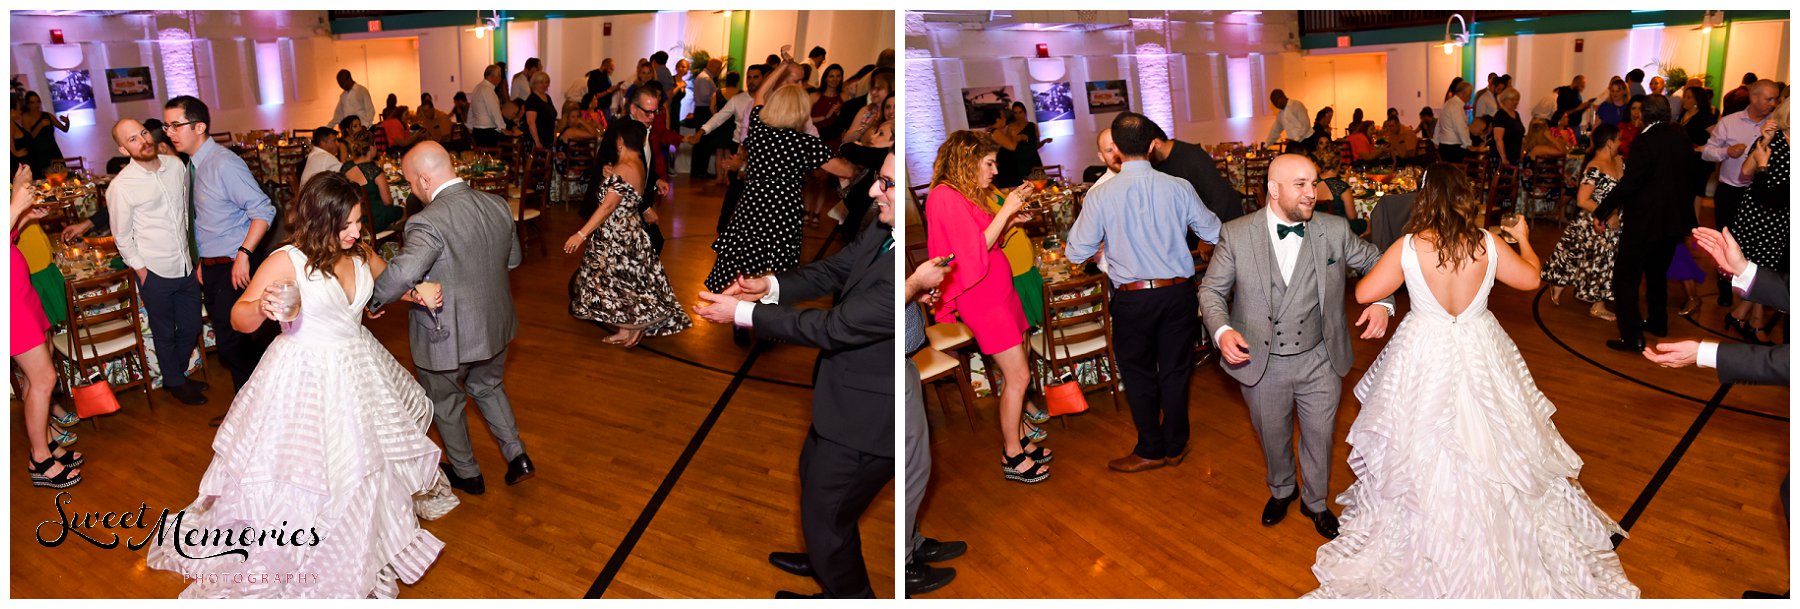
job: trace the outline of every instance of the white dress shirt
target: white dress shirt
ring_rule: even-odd
[[[496,85],[483,79],[474,87],[469,96],[470,107],[467,119],[467,125],[471,130],[482,129],[504,130],[504,124]]]
[[[337,157],[327,151],[315,146],[311,150],[308,155],[301,176],[300,184],[304,185],[309,179],[318,174],[337,170],[341,168],[343,164]]]
[[[1696,366],[1710,368],[1717,368],[1717,355],[1719,343],[1711,341],[1704,341],[1699,344],[1696,356]],[[1731,284],[1734,291],[1741,297],[1748,293],[1758,268],[1754,262],[1747,262],[1744,272],[1732,278]]]
[[[1492,116],[1498,112],[1497,98],[1497,94],[1493,93],[1491,89],[1485,89],[1476,97],[1474,105],[1475,116],[1479,117],[1484,116]]]
[[[1434,135],[1433,141],[1440,145],[1452,145],[1466,148],[1470,146],[1471,142],[1463,99],[1454,95],[1440,107],[1437,117],[1438,121]]]
[[[1287,140],[1299,141],[1304,140],[1312,136],[1312,117],[1302,103],[1297,100],[1289,99],[1286,107],[1280,110],[1269,133],[1267,143],[1273,144],[1283,139],[1281,135],[1285,130]]]
[[[375,123],[376,110],[370,93],[366,87],[359,83],[353,83],[351,88],[342,92],[332,117],[330,125],[335,128],[344,117],[352,115],[359,116],[363,125],[372,127]]]
[[[723,108],[717,110],[701,128],[702,133],[713,133],[728,120],[737,117],[739,121],[738,128],[734,130],[733,141],[741,144],[748,128],[748,116],[754,102],[753,95],[747,91],[742,91],[727,101]]]
[[[106,201],[111,217],[111,228],[119,251],[126,265],[134,269],[146,269],[160,277],[171,278],[185,277],[193,273],[186,231],[189,225],[188,186],[187,168],[179,158],[171,155],[159,155],[159,167],[152,171],[135,160],[127,164],[113,180],[107,190]]]
[[[530,94],[530,80],[523,71],[511,77],[509,92],[513,99],[524,101]]]
[[[743,328],[749,328],[753,326],[753,319],[754,309],[757,304],[779,304],[779,284],[777,278],[772,274],[766,276],[769,284],[768,293],[756,301],[739,301],[734,310],[734,325]]]

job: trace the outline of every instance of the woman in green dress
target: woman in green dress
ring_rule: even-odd
[[[369,231],[371,235],[379,235],[403,216],[403,209],[394,204],[385,174],[379,165],[373,162],[376,155],[372,141],[372,137],[368,131],[362,131],[345,138],[349,160],[340,170],[350,181],[362,187],[365,204],[368,210],[366,216],[370,218]]]

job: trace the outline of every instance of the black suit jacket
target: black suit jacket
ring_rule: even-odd
[[[1788,366],[1788,345],[1769,346],[1742,344],[1721,344],[1717,352],[1717,365],[1720,381],[1724,383],[1769,384],[1785,385],[1789,383]],[[1788,288],[1786,280],[1770,269],[1759,269],[1745,299],[1767,305],[1783,311],[1788,311]]]
[[[752,322],[758,337],[820,348],[820,361],[814,381],[813,427],[822,438],[884,458],[894,457],[894,318],[895,304],[893,250],[879,252],[891,233],[888,226],[874,221],[853,244],[831,257],[776,276],[782,303],[799,303],[837,292],[837,302],[830,310],[764,305],[755,306]]]
[[[1217,169],[1215,161],[1205,149],[1195,144],[1176,140],[1171,142],[1172,146],[1168,157],[1153,166],[1156,170],[1188,181],[1206,206],[1224,223],[1244,214],[1243,207],[1244,195],[1236,190],[1231,184]]]
[[[1686,237],[1697,224],[1693,202],[1694,192],[1691,171],[1698,158],[1688,137],[1679,125],[1661,122],[1636,137],[1622,178],[1595,211],[1596,217],[1606,221],[1614,212],[1622,210],[1624,227],[1620,239],[1627,244],[1639,244]]]
[[[1404,228],[1410,220],[1416,199],[1416,192],[1387,195],[1382,198],[1372,211],[1370,220],[1371,242],[1384,252],[1404,235]]]

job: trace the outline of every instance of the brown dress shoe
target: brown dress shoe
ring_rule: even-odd
[[[1172,467],[1175,466],[1179,466],[1185,458],[1185,457],[1191,449],[1191,447],[1185,447],[1182,451],[1174,455],[1168,456],[1163,460],[1165,464]]]
[[[1146,459],[1132,453],[1123,457],[1110,461],[1107,466],[1113,470],[1125,473],[1135,473],[1163,467],[1165,461],[1161,459]]]

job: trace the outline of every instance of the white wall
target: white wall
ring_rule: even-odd
[[[1789,21],[1773,21],[1768,22],[1748,22],[1731,24],[1727,45],[1727,57],[1723,75],[1715,75],[1713,82],[1724,85],[1719,89],[1721,95],[1739,84],[1744,73],[1754,71],[1760,78],[1792,82],[1789,72],[1789,57],[1786,51],[1789,38]],[[1782,52],[1778,53],[1767,52],[1773,48],[1780,48]]]

